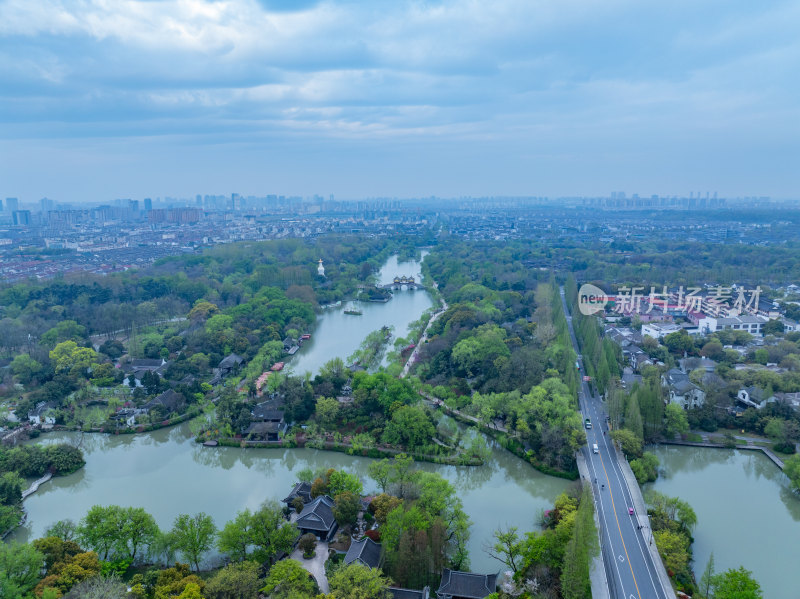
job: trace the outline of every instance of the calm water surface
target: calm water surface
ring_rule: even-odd
[[[83,444],[87,464],[82,470],[69,476],[53,479],[24,502],[29,514],[28,522],[11,536],[11,540],[28,541],[39,537],[48,525],[60,519],[69,518],[77,521],[95,504],[141,506],[154,515],[160,527],[169,528],[177,514],[203,511],[211,515],[218,526],[233,518],[236,512],[247,507],[254,509],[266,499],[280,500],[287,495],[296,480],[296,473],[303,468],[342,468],[359,475],[365,483],[365,490],[378,490],[366,474],[370,459],[311,449],[269,449],[205,448],[193,442],[188,423],[144,435],[84,435]],[[455,486],[473,523],[469,545],[472,568],[478,571],[498,571],[501,565],[487,556],[481,549],[498,526],[514,525],[525,531],[533,530],[540,511],[551,507],[556,496],[567,488],[570,482],[541,474],[502,448],[494,448],[487,464],[480,467],[464,467],[418,464],[419,468],[440,473]],[[44,442],[79,441],[80,433],[54,433],[43,437]]]
[[[317,318],[317,322],[311,338],[288,362],[287,366],[296,374],[301,374],[307,371],[315,375],[323,364],[337,356],[345,359],[358,349],[361,343],[368,334],[384,326],[394,327],[394,339],[408,335],[408,325],[419,318],[425,310],[432,306],[432,300],[425,290],[396,290],[391,300],[385,303],[377,302],[357,302],[353,305],[363,312],[361,316],[343,314],[347,304],[334,308],[326,308]],[[417,281],[421,280],[420,263],[416,261],[398,262],[397,256],[392,256],[382,268],[379,274],[380,284],[390,283],[397,276],[414,276]]]
[[[800,552],[800,498],[790,491],[786,476],[761,452],[672,446],[660,446],[652,450],[661,462],[662,471],[657,482],[645,486],[672,496],[679,496],[690,503],[699,518],[694,534],[694,571],[699,578],[713,550],[717,572],[743,565],[752,572],[764,590],[764,597],[770,599],[797,599],[800,595],[800,568],[796,565]]]

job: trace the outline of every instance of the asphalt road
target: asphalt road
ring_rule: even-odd
[[[562,288],[561,295],[563,309],[567,319],[569,331],[574,350],[578,356],[578,364],[582,383],[579,393],[580,408],[584,419],[589,418],[593,427],[587,430],[587,444],[582,450],[590,472],[592,486],[601,527],[601,547],[611,596],[623,599],[666,599],[674,597],[674,592],[667,595],[659,580],[648,547],[649,543],[654,542],[649,527],[639,528],[640,522],[647,522],[646,514],[636,514],[631,491],[627,485],[609,435],[605,408],[601,399],[591,393],[589,386],[582,377],[586,374]],[[596,454],[592,448],[595,443],[598,449]],[[634,509],[634,514],[629,514],[629,509]]]

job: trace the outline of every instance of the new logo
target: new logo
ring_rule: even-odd
[[[609,299],[603,290],[591,284],[583,284],[578,291],[578,308],[581,313],[588,316],[603,311]]]

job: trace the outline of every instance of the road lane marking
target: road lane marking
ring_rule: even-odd
[[[599,456],[609,487],[609,492],[612,503],[612,508],[620,537],[626,557],[628,555],[627,550],[621,530],[609,477],[607,472],[602,454]],[[588,384],[584,382],[581,386],[583,392],[583,397],[578,397],[580,409],[582,403],[586,404],[586,410],[588,413],[590,407],[596,417],[596,407],[591,400],[596,399],[590,392]],[[572,322],[569,322],[569,331],[573,347],[582,366],[582,356],[577,350],[577,342],[572,324]],[[642,599],[636,578],[629,557],[628,558],[629,567],[637,591],[638,599]],[[562,308],[566,314],[569,314],[566,304],[564,289],[561,286],[560,291],[562,302]],[[602,506],[602,496],[600,490],[597,490],[599,499],[598,504],[606,521],[605,512]],[[596,476],[596,472],[591,452],[588,460],[592,470]],[[650,566],[645,555],[643,554],[644,561],[652,583],[652,576],[650,572]],[[625,493],[625,486],[620,483],[619,474],[615,469],[615,474],[623,492],[623,500]],[[607,451],[611,440],[604,435],[604,440],[603,445]],[[625,592],[619,568],[615,566],[622,587],[623,597]],[[613,544],[607,527],[605,527],[609,542]],[[635,533],[634,534],[641,549],[641,543]],[[632,593],[629,599],[637,599]],[[653,582],[654,589],[658,595],[658,590]],[[597,440],[596,430],[594,430],[593,435]],[[587,436],[587,449],[589,449],[588,434]],[[580,366],[579,372],[583,371]],[[630,495],[630,488],[627,493]],[[622,562],[622,556],[620,555],[620,559]]]
[[[616,510],[614,498],[609,479],[602,455],[600,453],[600,459],[607,481],[609,484],[609,488],[608,488],[612,503],[612,507],[615,519],[618,529],[620,535],[620,539],[628,562],[632,577],[637,591],[638,599],[642,599],[638,585],[627,550],[621,530],[621,528]]]
[[[606,439],[604,446],[612,457],[611,464],[613,472],[622,490],[623,498],[627,503],[630,499],[630,505],[634,505],[632,491],[627,483],[627,479],[621,470],[621,466],[616,458],[616,452],[611,441]],[[655,568],[647,547],[642,545],[645,540],[643,534],[638,534],[633,525],[633,521],[629,520],[634,537],[641,552],[645,567],[652,586],[656,594],[659,595],[665,591],[660,584],[656,585],[653,575]],[[658,578],[657,572],[655,577]]]
[[[596,492],[596,498],[595,498],[598,514],[602,522],[602,530],[608,540],[610,551],[614,552],[614,541],[611,536],[610,528],[605,508],[603,502],[601,491],[597,483],[597,473],[595,464],[591,457],[587,457],[586,461],[594,476],[595,483],[593,491],[593,496]],[[623,597],[625,593],[625,585],[619,570],[619,566],[615,560],[611,560],[609,555],[609,563],[614,563],[614,568],[608,572],[613,580],[614,572],[616,572],[616,576],[619,581]],[[588,441],[587,443],[587,451],[588,449]]]
[[[644,540],[643,535],[639,534],[634,529],[633,521],[629,519],[632,532],[640,549],[647,572],[653,588],[658,596],[660,592],[659,587],[663,593],[663,587],[656,585],[653,576],[652,570],[656,566],[648,559],[649,551],[641,545]],[[633,495],[627,483],[627,479],[621,470],[622,468],[617,460],[613,458],[612,463],[612,470],[623,492],[623,497],[627,503],[630,498],[630,506],[634,505]],[[612,446],[608,452],[614,452],[614,457],[616,458],[616,452]]]

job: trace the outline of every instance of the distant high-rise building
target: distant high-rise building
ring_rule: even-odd
[[[40,209],[43,214],[47,214],[50,211],[54,209],[54,201],[45,197],[40,200]]]
[[[138,200],[128,199],[128,208],[134,212],[138,212],[139,210],[139,202]]]
[[[19,209],[19,200],[15,197],[6,198],[6,211],[13,212]]]
[[[0,200],[0,212],[3,212],[3,202],[4,201]]]
[[[31,221],[31,214],[29,210],[16,210],[12,212],[13,224],[19,226],[25,226],[30,225]]]
[[[203,205],[203,199],[201,195],[202,194],[197,194],[195,199],[197,208],[198,207],[202,207]]]
[[[152,199],[150,198],[144,198],[144,210],[147,211],[151,211],[152,209]]]

